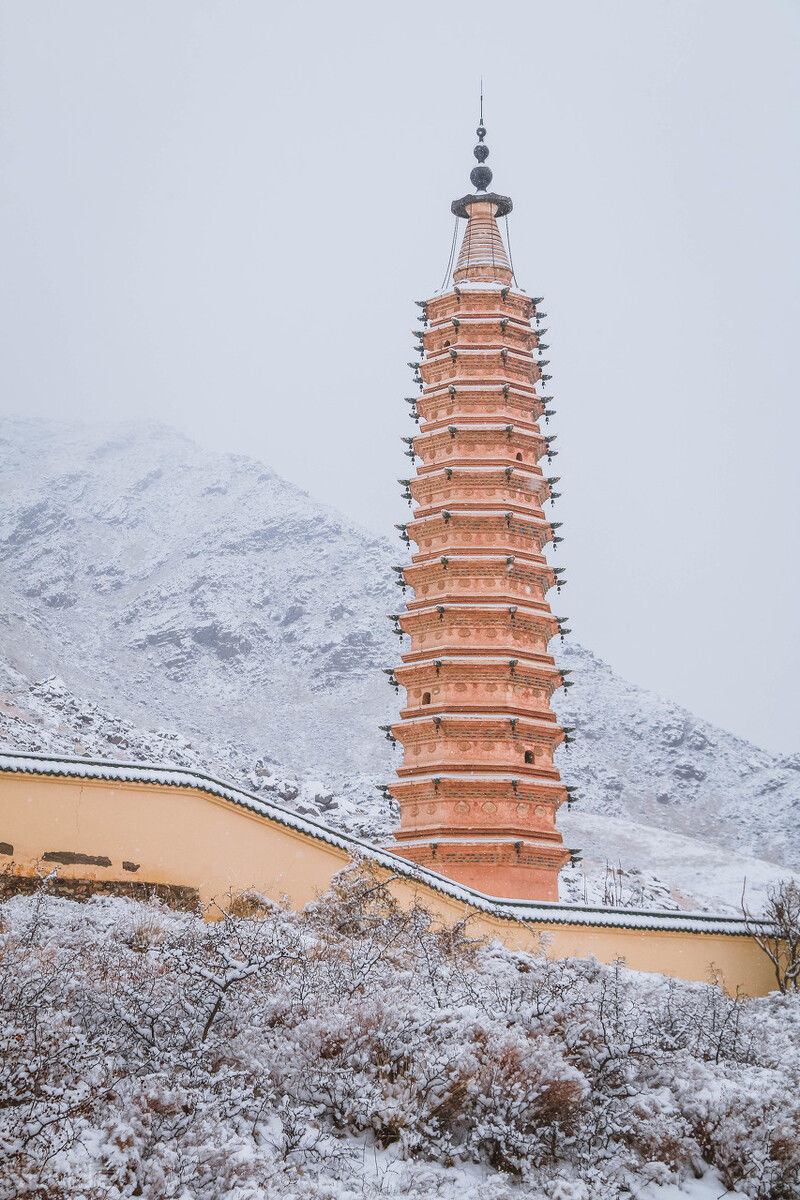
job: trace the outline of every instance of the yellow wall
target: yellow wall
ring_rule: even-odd
[[[225,903],[228,895],[253,887],[277,900],[285,896],[297,908],[326,891],[333,875],[349,862],[349,851],[195,787],[176,787],[147,782],[88,779],[0,772],[0,841],[13,845],[13,853],[0,856],[0,865],[23,875],[50,868],[41,862],[45,853],[68,851],[110,858],[111,866],[59,865],[59,877],[187,886],[198,889],[201,900]],[[392,874],[390,886],[401,903],[419,902],[449,924],[472,913],[472,936],[495,936],[511,948],[537,950],[542,934],[550,957],[593,956],[606,963],[622,956],[630,967],[691,980],[708,980],[713,972],[730,992],[740,989],[750,995],[766,994],[775,985],[768,960],[749,937],[726,934],[555,924],[544,919],[517,921],[485,912],[413,878]],[[123,861],[139,864],[136,873],[123,870]]]

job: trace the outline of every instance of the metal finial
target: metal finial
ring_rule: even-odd
[[[473,168],[469,177],[473,186],[480,195],[468,195],[452,202],[451,210],[457,217],[470,218],[469,206],[477,200],[491,200],[495,205],[495,216],[504,216],[511,211],[513,206],[509,197],[496,195],[488,192],[493,178],[493,172],[485,163],[489,155],[489,149],[484,140],[487,132],[484,122],[484,106],[483,77],[480,81],[480,92],[479,125],[476,131],[478,141],[474,148],[473,153],[478,165]]]
[[[480,110],[479,125],[476,131],[479,141],[482,142],[486,134],[486,129],[484,124],[483,107],[483,81],[481,76],[480,89]],[[483,161],[488,153],[488,148],[482,157],[479,161]],[[475,153],[478,158],[477,147]]]
[[[480,121],[476,132],[478,139],[478,143],[474,148],[473,153],[479,164],[470,174],[470,180],[477,191],[486,191],[492,180],[492,172],[490,168],[483,165],[489,154],[489,149],[484,143],[486,132],[483,116],[483,81],[481,76],[480,91]]]

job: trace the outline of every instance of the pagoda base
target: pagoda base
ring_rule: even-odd
[[[398,855],[485,894],[501,898],[546,901],[558,901],[558,873],[570,861],[570,852],[562,845],[554,845],[525,840],[481,841],[434,840],[409,843],[401,840],[387,848]]]

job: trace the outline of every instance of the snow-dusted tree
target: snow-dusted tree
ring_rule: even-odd
[[[791,879],[785,879],[769,888],[766,904],[762,913],[758,917],[748,910],[743,889],[741,906],[748,929],[751,935],[773,964],[778,989],[783,993],[800,990],[800,886]]]

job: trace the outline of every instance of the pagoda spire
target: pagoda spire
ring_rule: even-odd
[[[450,209],[457,217],[467,217],[467,224],[453,277],[456,282],[477,281],[496,282],[509,286],[512,281],[512,269],[496,221],[497,215],[507,215],[513,208],[511,198],[486,192],[494,176],[486,163],[490,151],[484,140],[487,132],[482,119],[482,100],[481,96],[481,121],[476,131],[478,141],[473,151],[478,164],[470,173],[470,180],[477,191],[453,202]]]
[[[542,900],[558,899],[557,873],[571,858],[555,825],[557,808],[572,798],[552,760],[555,749],[569,738],[549,704],[555,691],[569,684],[548,649],[552,637],[568,631],[549,606],[548,591],[563,586],[562,570],[548,564],[545,548],[562,540],[543,507],[556,496],[539,462],[554,458],[553,436],[542,432],[539,419],[552,415],[551,398],[537,391],[546,381],[541,304],[517,288],[496,219],[512,210],[510,198],[488,191],[492,179],[482,119],[470,179],[476,191],[453,202],[451,211],[468,222],[450,289],[421,304],[418,358],[412,365],[421,391],[412,404],[421,429],[405,442],[416,473],[401,483],[413,510],[411,521],[400,528],[404,543],[416,547],[409,564],[397,568],[399,585],[413,594],[403,611],[391,617],[403,642],[402,663],[389,672],[391,683],[406,690],[406,706],[386,735],[403,745],[403,762],[388,789],[402,811],[393,851],[488,894]]]

